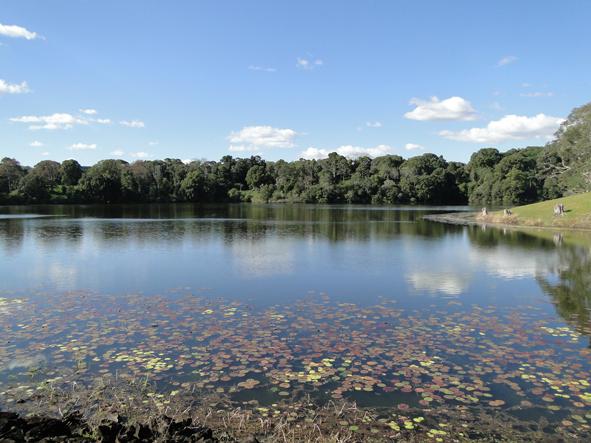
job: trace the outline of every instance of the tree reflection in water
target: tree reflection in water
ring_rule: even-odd
[[[581,333],[587,336],[591,336],[591,252],[588,248],[577,246],[563,246],[559,248],[560,263],[552,273],[555,277],[539,276],[535,278],[544,292],[550,296],[559,315],[572,325]]]
[[[548,231],[523,231],[508,229],[470,227],[467,232],[472,243],[485,251],[494,251],[500,248],[509,248],[519,252],[530,251],[539,268],[535,270],[535,279],[544,293],[549,296],[561,318],[572,326],[580,333],[591,338],[591,247],[591,236],[581,232],[577,233],[552,233]],[[544,260],[546,254],[550,259]],[[513,263],[505,263],[509,266]]]

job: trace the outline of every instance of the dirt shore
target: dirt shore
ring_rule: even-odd
[[[118,416],[115,420],[105,421],[93,431],[78,413],[73,413],[60,419],[40,416],[23,417],[11,412],[0,412],[0,442],[4,443],[37,442],[65,442],[72,443],[96,441],[107,442],[150,442],[157,441],[184,442],[206,442],[215,443],[220,441],[209,428],[193,423],[191,419],[180,421],[165,419],[168,425],[163,428],[157,427],[152,423],[130,424],[125,417]],[[223,441],[233,441],[227,439]]]

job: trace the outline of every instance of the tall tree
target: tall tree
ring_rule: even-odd
[[[82,176],[82,167],[77,161],[72,159],[69,159],[62,162],[60,168],[61,184],[69,186],[77,185],[79,181]]]
[[[21,166],[19,162],[14,159],[5,157],[0,162],[0,194],[8,194],[17,189],[18,186],[21,179],[25,174],[25,170]]]

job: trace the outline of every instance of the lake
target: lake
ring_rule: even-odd
[[[162,392],[194,392],[236,405],[255,405],[261,415],[305,399],[319,405],[346,399],[391,417],[380,421],[391,429],[422,426],[420,418],[408,425],[408,417],[421,411],[435,415],[460,411],[473,417],[505,417],[517,426],[540,426],[542,433],[564,432],[586,438],[591,420],[591,353],[589,348],[591,296],[591,237],[581,232],[573,242],[568,234],[549,231],[529,233],[503,229],[447,225],[421,219],[427,214],[470,210],[466,207],[404,207],[305,205],[161,205],[0,207],[0,380],[0,403],[11,406],[33,397],[39,383],[77,379],[80,383],[115,373],[123,378],[148,375]]]

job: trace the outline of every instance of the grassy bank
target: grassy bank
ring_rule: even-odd
[[[511,208],[512,215],[505,215],[503,211],[494,212],[486,216],[479,215],[475,218],[481,222],[521,226],[550,227],[564,228],[591,229],[591,193],[584,193],[575,195],[528,205]],[[563,204],[565,208],[565,215],[554,215],[554,207],[558,204]]]
[[[583,194],[578,194],[523,206],[513,207],[509,216],[503,211],[497,211],[484,215],[479,213],[465,214],[444,214],[451,219],[456,219],[455,222],[462,224],[476,224],[485,223],[526,227],[581,229],[591,229],[591,191]],[[554,215],[554,207],[560,204],[564,205],[564,215]],[[441,221],[449,221],[441,216],[432,218]]]
[[[424,219],[443,223],[461,225],[496,225],[503,228],[512,228],[538,237],[542,237],[555,241],[583,246],[591,246],[591,193],[584,193],[571,196],[518,207],[511,208],[512,215],[505,215],[503,211],[494,211],[485,216],[478,212],[460,212],[444,214],[431,214],[423,217]],[[565,214],[561,216],[554,215],[554,207],[558,204],[563,204],[565,208]]]

